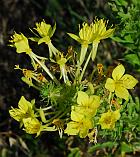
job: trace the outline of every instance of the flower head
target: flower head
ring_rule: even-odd
[[[80,43],[84,45],[84,44],[86,45],[90,44],[94,41],[98,42],[102,39],[105,39],[111,36],[113,33],[115,29],[113,28],[108,29],[107,31],[106,27],[107,29],[107,23],[109,22],[102,19],[98,20],[97,18],[94,22],[95,23],[91,23],[90,25],[86,23],[83,23],[82,27],[79,32],[79,38],[77,35],[70,33],[67,34],[72,37],[74,39]]]
[[[53,35],[56,29],[56,23],[53,28],[52,28],[50,24],[46,24],[46,23],[44,20],[40,23],[36,23],[36,28],[33,29],[36,30],[40,36],[41,37],[37,36],[37,38],[30,38],[31,40],[39,42],[37,43],[40,44],[44,42],[48,44],[51,40],[50,39]]]
[[[133,89],[134,87],[138,82],[138,80],[137,80],[132,76],[128,74],[125,74],[124,76],[125,70],[125,69],[123,65],[121,64],[119,65],[113,70],[112,75],[113,79],[109,78],[108,78],[106,82],[105,87],[107,89],[111,92],[114,92],[115,91],[116,96],[120,98],[122,98],[126,100],[128,100],[129,96],[129,93],[127,89]]]
[[[79,105],[75,106],[74,107],[75,110],[79,110],[79,112],[85,111],[84,112],[88,114],[86,115],[93,116],[97,113],[96,112],[98,107],[99,107],[100,103],[100,97],[95,95],[90,96],[86,95],[88,94],[82,91],[80,91],[78,92],[77,103]]]
[[[13,44],[10,46],[16,47],[16,49],[17,53],[21,53],[26,52],[28,54],[30,54],[32,51],[30,47],[29,46],[28,39],[21,33],[22,34],[17,34],[15,31],[15,33],[11,38],[13,39],[9,41]]]
[[[113,28],[108,29],[107,31],[106,27],[107,29],[107,25],[108,21],[101,19],[100,20],[96,19],[94,22],[93,27],[93,36],[92,40],[98,42],[103,39],[105,39],[111,36],[113,33],[115,29]]]
[[[65,133],[67,133],[69,135],[78,135],[79,133],[80,138],[85,138],[87,135],[89,131],[89,129],[92,129],[93,127],[93,120],[85,117],[81,118],[82,116],[81,114],[75,113],[76,116],[75,117],[71,117],[73,121],[72,121],[67,124],[67,128],[65,129]]]
[[[19,101],[18,106],[20,108],[13,108],[13,106],[11,110],[9,110],[10,116],[16,120],[17,121],[21,122],[22,124],[22,120],[25,118],[32,117],[34,117],[33,104],[28,101],[24,98],[24,97],[23,95]]]
[[[119,121],[120,115],[120,111],[119,110],[113,111],[108,110],[110,111],[107,112],[102,114],[100,119],[99,120],[99,124],[101,125],[102,129],[114,129],[115,125],[115,123],[118,119]]]
[[[80,29],[79,34],[79,38],[77,35],[70,33],[68,33],[69,36],[77,41],[83,45],[87,45],[92,43],[93,35],[93,24],[90,24],[90,25],[86,23],[83,23],[82,26],[84,26]]]
[[[37,118],[34,118],[31,117],[23,119],[24,129],[28,134],[36,134],[37,132],[37,136],[40,134],[41,130],[41,124]]]
[[[93,117],[95,116],[98,106],[99,108],[100,103],[100,99],[99,97],[94,95],[93,96],[89,96],[84,92],[80,91],[78,92],[77,103],[79,105],[72,106],[71,116],[71,120],[73,120],[67,124],[67,129],[66,127],[65,133],[69,134],[70,135],[75,135],[79,134],[80,137],[83,138],[87,136],[90,128],[91,129],[92,129],[94,125],[93,121]]]

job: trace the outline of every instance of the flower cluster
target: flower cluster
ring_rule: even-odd
[[[45,103],[37,109],[35,105],[35,101],[28,101],[22,96],[18,104],[18,108],[11,107],[9,111],[11,117],[18,121],[25,131],[30,134],[37,134],[37,136],[43,131],[58,131],[61,138],[63,133],[63,132],[69,135],[78,135],[81,138],[89,137],[90,142],[97,142],[97,133],[102,129],[107,129],[111,131],[115,129],[117,121],[121,118],[122,101],[129,102],[130,95],[128,91],[129,89],[133,89],[138,82],[134,77],[128,74],[124,74],[125,70],[124,66],[120,64],[116,66],[112,73],[112,78],[108,78],[107,74],[103,72],[105,67],[101,64],[97,64],[97,67],[93,65],[93,72],[89,73],[87,69],[89,63],[94,61],[97,53],[97,49],[101,39],[105,39],[111,36],[115,29],[111,28],[107,29],[108,21],[95,19],[91,24],[85,23],[85,21],[79,31],[79,36],[71,33],[67,34],[81,44],[81,51],[76,53],[72,47],[68,48],[68,52],[63,53],[56,48],[52,43],[51,39],[56,29],[56,24],[52,27],[43,20],[41,23],[36,23],[36,28],[30,29],[33,33],[35,37],[25,37],[21,32],[20,34],[14,33],[11,40],[12,46],[16,48],[17,53],[26,53],[31,59],[32,70],[21,68],[17,64],[15,68],[21,70],[23,74],[22,80],[31,87],[39,90],[42,100]],[[29,39],[40,44],[47,44],[48,48],[49,58],[45,57],[39,56],[33,52],[29,45]],[[116,103],[119,98],[121,100],[117,105],[112,104],[114,100]],[[93,78],[95,72],[98,77]],[[89,48],[89,44],[91,44],[91,49]],[[46,65],[46,59],[48,62]]]
[[[68,135],[75,135],[80,134],[78,135],[82,138],[84,138],[88,135],[89,129],[93,129],[94,127],[94,117],[96,114],[98,106],[99,108],[100,102],[100,97],[95,95],[89,96],[84,92],[80,91],[78,92],[77,103],[79,105],[76,105],[72,106],[71,117],[71,121],[67,125],[67,127],[65,131]]]
[[[13,108],[9,111],[11,117],[13,117],[16,121],[20,122],[20,124],[21,128],[24,124],[25,130],[26,132],[32,134],[32,133],[36,133],[38,134],[40,132],[41,126],[40,122],[37,119],[34,113],[33,107],[34,103],[33,102],[31,103],[24,98],[24,97],[23,95],[19,101],[18,106],[20,108],[15,108],[11,107]]]
[[[24,126],[24,129],[27,133],[32,134],[37,134],[37,136],[39,135],[41,131],[46,131],[48,128],[48,132],[50,129],[51,128],[46,125],[42,125],[42,121],[41,123],[37,118],[37,114],[34,111],[34,106],[35,102],[34,100],[30,102],[25,99],[23,95],[19,101],[18,106],[20,108],[14,108],[12,107],[10,111],[9,109],[10,116],[14,118],[14,119],[20,123],[20,127]],[[55,131],[55,128],[53,127],[52,126],[51,131]],[[39,111],[41,110],[43,113],[43,110],[40,109]],[[42,115],[39,116],[42,118]]]

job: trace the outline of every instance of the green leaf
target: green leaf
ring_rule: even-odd
[[[132,40],[130,33],[129,35],[127,35],[123,38],[129,43],[134,43],[133,38]]]
[[[128,153],[133,152],[133,148],[132,145],[128,144],[127,144],[124,142],[122,142],[121,145],[121,152],[123,152]]]
[[[136,110],[138,113],[140,110],[140,101],[139,97],[135,97]]]
[[[111,149],[114,147],[115,147],[119,144],[118,143],[109,141],[110,142],[106,142],[101,144],[97,144],[95,145],[90,147],[88,151],[90,153],[92,153],[96,151],[97,150],[107,148],[107,147]]]
[[[30,39],[32,41],[37,42],[41,39],[37,37],[29,37],[31,38],[27,38]]]
[[[116,37],[112,37],[110,38],[117,42],[124,43],[131,43],[128,41],[120,38],[120,37],[114,36]]]
[[[80,150],[77,146],[76,148],[72,148],[70,154],[69,153],[68,157],[81,157]]]
[[[127,61],[134,66],[137,65],[139,65],[140,67],[140,60],[137,55],[138,54],[127,54],[129,55],[125,55],[125,60]]]

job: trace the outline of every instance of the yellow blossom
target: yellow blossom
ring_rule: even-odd
[[[119,65],[114,69],[112,73],[112,78],[114,79],[108,78],[106,82],[105,87],[107,89],[111,92],[115,92],[116,96],[120,98],[122,98],[126,100],[130,99],[129,98],[129,93],[127,89],[133,89],[134,87],[138,82],[138,80],[137,80],[132,76],[128,74],[125,74],[124,76],[125,70],[125,69],[123,65],[121,64]]]
[[[41,37],[40,39],[40,37],[36,38],[30,38],[31,40],[38,41],[38,44],[40,44],[44,42],[48,44],[51,40],[50,39],[53,35],[55,31],[56,27],[56,23],[53,28],[52,28],[50,24],[46,24],[46,22],[44,20],[40,23],[36,23],[36,28],[33,29],[36,30]]]
[[[102,39],[104,39],[110,37],[113,33],[115,29],[113,28],[108,29],[107,31],[106,27],[107,29],[107,21],[102,19],[98,20],[97,18],[94,22],[95,23],[91,23],[89,26],[87,23],[83,23],[83,28],[80,29],[79,34],[79,38],[77,35],[70,33],[67,34],[77,41],[82,44],[85,45],[91,44],[94,41],[98,42]]]
[[[84,23],[81,25],[84,26],[80,29],[79,34],[79,36],[76,35],[71,33],[68,33],[69,36],[77,41],[82,45],[81,48],[79,63],[81,66],[83,62],[84,62],[88,47],[88,44],[90,44],[94,41],[92,40],[93,38],[93,23],[89,25],[90,24]]]
[[[37,132],[37,136],[40,134],[41,130],[41,124],[37,118],[28,117],[30,118],[25,118],[23,119],[24,129],[28,134],[36,134]]]
[[[84,91],[80,91],[78,92],[77,103],[78,105],[73,107],[73,109],[77,111],[78,112],[84,112],[89,116],[94,116],[96,113],[98,106],[99,108],[100,102],[100,97],[95,95],[88,96],[87,93],[83,92]]]
[[[66,62],[67,62],[69,58],[64,57],[64,55],[62,53],[58,53],[58,55],[56,55],[56,63],[59,65],[60,69],[60,79],[63,75],[64,82],[67,83],[68,79],[66,67]]]
[[[81,118],[83,116],[81,115],[77,113],[76,112],[77,117],[73,118],[75,117],[71,117],[73,121],[72,121],[67,124],[67,128],[65,129],[65,133],[67,133],[69,135],[79,135],[80,137],[81,138],[85,138],[87,135],[89,131],[89,129],[92,129],[93,127],[93,120],[85,117]]]
[[[92,43],[93,39],[92,41],[93,37],[93,23],[89,25],[87,23],[83,23],[82,26],[84,26],[80,29],[79,34],[79,38],[77,35],[70,33],[68,33],[69,36],[77,41],[83,45],[87,45]]]
[[[54,46],[51,41],[51,37],[52,37],[56,29],[56,23],[53,27],[49,24],[45,24],[47,23],[43,20],[41,23],[36,23],[36,28],[32,28],[37,31],[39,35],[38,35],[31,30],[36,36],[37,37],[31,37],[30,40],[37,42],[38,42],[38,44],[44,43],[48,45],[50,58],[52,58],[53,54],[56,55],[57,53],[58,52],[59,52]]]
[[[94,22],[93,27],[93,39],[91,40],[98,42],[103,39],[105,39],[111,36],[113,33],[115,29],[113,28],[111,28],[107,30],[107,27],[108,21],[101,19],[100,20],[96,19]]]
[[[119,110],[113,111],[108,110],[110,111],[107,112],[102,114],[100,119],[99,120],[99,124],[100,124],[102,129],[114,129],[115,125],[115,122],[120,119],[120,111]]]
[[[24,97],[23,95],[19,101],[18,106],[20,108],[16,108],[10,107],[13,109],[9,110],[10,116],[16,120],[17,121],[21,122],[21,126],[22,124],[22,120],[25,118],[32,117],[36,116],[34,114],[33,108],[33,104],[28,101],[24,98]]]
[[[75,135],[79,134],[80,137],[83,138],[87,136],[90,128],[91,129],[92,129],[94,125],[93,121],[93,117],[95,116],[98,106],[99,108],[100,102],[100,98],[97,96],[95,95],[89,96],[84,92],[80,91],[78,92],[77,103],[79,105],[72,106],[71,117],[71,121],[67,125],[67,127],[65,131],[68,135]]]
[[[91,57],[94,62],[94,58],[95,59],[97,53],[98,45],[100,42],[100,40],[105,39],[111,36],[113,33],[115,29],[113,28],[111,28],[107,30],[107,25],[108,21],[101,19],[100,20],[96,19],[94,22],[93,27],[93,31],[92,46]]]
[[[10,46],[16,47],[16,49],[17,53],[21,53],[26,52],[28,54],[30,54],[32,51],[30,47],[29,46],[28,39],[21,33],[22,34],[17,34],[15,31],[15,33],[11,38],[13,39],[9,41],[13,44]]]

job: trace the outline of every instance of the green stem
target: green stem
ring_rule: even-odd
[[[31,54],[32,59],[33,58],[44,70],[51,78],[56,84],[59,84],[59,82],[56,78],[44,64],[39,61],[33,52]]]
[[[40,91],[40,88],[34,85],[31,87],[35,88],[35,89]]]
[[[59,112],[51,118],[50,119],[46,121],[47,125],[51,125],[53,120],[57,118],[61,113],[61,111]]]
[[[93,76],[97,69],[94,68],[90,76],[90,77],[89,81],[92,82]]]
[[[92,45],[92,51],[91,49],[92,54],[91,59],[92,57],[92,61],[94,61],[96,56],[98,47],[99,41],[95,42],[93,42]]]
[[[87,53],[88,45],[81,45],[80,59],[80,65],[82,65],[85,59],[86,53]]]
[[[67,113],[71,110],[69,109],[68,109],[64,112],[58,117],[59,119],[65,115],[67,114],[65,113]]]
[[[109,93],[108,101],[109,105],[111,103],[112,93],[112,92]]]
[[[51,40],[48,44],[50,55],[50,57],[52,57],[52,53],[55,55],[60,51],[56,49],[51,42]]]
[[[92,53],[90,53],[87,59],[83,69],[79,79],[79,82],[81,82],[86,69],[90,59]]]
[[[81,68],[80,61],[77,65],[77,69],[75,74],[75,78],[74,83],[76,83],[78,79],[80,72],[80,66]]]
[[[80,59],[79,60],[77,65],[77,69],[75,74],[75,78],[74,83],[75,81],[75,84],[78,79],[79,78],[81,65],[82,65],[85,59],[86,53],[87,53],[88,45],[83,45],[85,44],[81,45]]]

